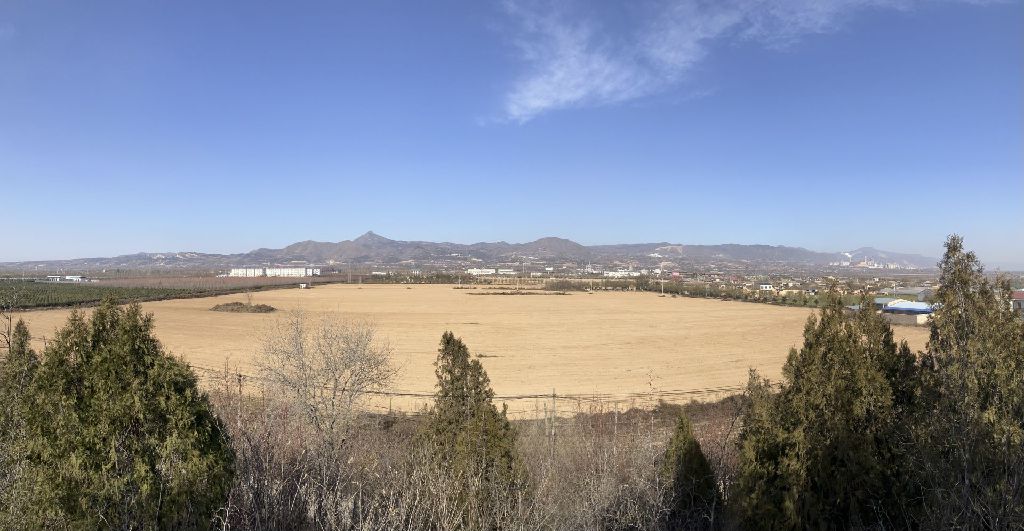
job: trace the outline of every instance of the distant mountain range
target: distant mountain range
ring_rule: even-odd
[[[413,264],[421,266],[467,262],[496,263],[529,260],[552,262],[581,262],[610,263],[623,261],[693,263],[730,262],[749,263],[775,263],[801,265],[855,264],[868,261],[880,264],[894,264],[904,268],[933,268],[938,260],[920,255],[889,252],[866,247],[847,252],[818,252],[798,247],[730,244],[714,245],[686,245],[669,242],[586,246],[564,238],[548,237],[527,243],[487,242],[467,244],[391,240],[370,231],[355,239],[336,242],[301,241],[280,249],[260,248],[247,253],[233,254],[217,254],[186,252],[164,253],[142,253],[105,258],[87,258],[63,260],[0,263],[5,268],[71,269],[86,270],[119,268],[124,269],[165,268],[221,268],[247,266],[301,264],[334,265],[384,265]]]

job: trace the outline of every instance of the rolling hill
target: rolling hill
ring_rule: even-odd
[[[185,252],[163,253],[141,253],[111,257],[0,263],[3,268],[63,269],[222,268],[237,266],[308,264],[385,264],[443,262],[505,262],[518,260],[606,262],[628,260],[651,261],[657,259],[697,263],[718,261],[804,265],[826,265],[830,263],[870,261],[897,264],[902,267],[933,268],[937,260],[919,255],[882,251],[867,247],[848,252],[818,252],[799,247],[763,245],[724,244],[720,245],[686,245],[666,242],[586,246],[565,238],[547,237],[526,243],[484,242],[465,244],[438,242],[392,240],[370,231],[354,239],[335,242],[301,241],[279,249],[263,248],[240,254],[220,254]]]

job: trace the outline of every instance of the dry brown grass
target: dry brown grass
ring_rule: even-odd
[[[443,285],[328,285],[309,290],[282,290],[254,293],[252,302],[271,305],[283,311],[301,310],[310,314],[335,314],[342,318],[374,322],[379,336],[390,343],[401,372],[396,382],[397,390],[431,394],[435,380],[432,366],[442,331],[450,330],[463,338],[474,354],[480,355],[498,396],[562,394],[601,396],[605,403],[644,404],[652,393],[667,394],[670,401],[718,397],[725,393],[671,394],[680,391],[733,388],[745,384],[749,367],[777,379],[790,347],[801,344],[803,326],[812,309],[702,299],[659,297],[652,293],[621,292],[575,293],[567,296],[481,297]],[[243,294],[143,303],[144,310],[155,313],[156,335],[170,351],[198,367],[221,368],[227,362],[247,374],[258,374],[253,362],[259,338],[281,316],[209,312],[212,304],[245,300]],[[50,336],[67,319],[67,309],[23,313],[34,336]],[[897,337],[907,339],[913,349],[922,349],[928,336],[925,328],[895,327]],[[393,398],[395,409],[419,409],[428,399],[408,396]],[[511,414],[532,414],[540,399],[510,401]]]

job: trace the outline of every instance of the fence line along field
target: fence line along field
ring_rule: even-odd
[[[504,296],[471,296],[472,290],[459,290],[447,285],[334,285],[307,290],[275,290],[251,294],[252,303],[269,304],[280,311],[269,314],[214,312],[209,309],[216,304],[247,299],[241,294],[143,303],[144,310],[155,314],[155,333],[167,348],[199,368],[218,369],[227,364],[245,374],[259,374],[254,360],[260,338],[286,310],[299,310],[314,320],[326,316],[374,323],[378,336],[391,344],[400,373],[394,389],[403,394],[377,403],[412,411],[426,403],[435,383],[433,363],[441,334],[448,329],[462,337],[487,370],[496,393],[506,398],[513,414],[529,414],[541,400],[534,397],[552,394],[597,397],[622,407],[656,396],[679,402],[721,396],[745,385],[750,367],[776,380],[790,348],[801,344],[803,327],[812,309],[693,298],[671,298],[643,292],[577,292],[566,295]],[[36,337],[51,337],[71,310],[45,310],[21,313]],[[922,349],[927,338],[926,328],[894,327],[898,339],[906,339],[914,350]]]

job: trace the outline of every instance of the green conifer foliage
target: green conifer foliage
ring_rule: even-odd
[[[30,522],[24,518],[23,508],[31,492],[27,487],[26,446],[26,419],[29,413],[27,396],[38,366],[38,359],[30,344],[31,339],[28,329],[20,319],[13,328],[7,352],[0,352],[0,529],[26,527]]]
[[[685,416],[680,416],[677,426],[669,443],[661,469],[662,480],[669,484],[668,513],[663,524],[666,529],[710,529],[716,527],[716,514],[722,508],[714,473],[701,449],[700,443],[695,439],[689,419]]]
[[[917,424],[915,465],[925,497],[926,508],[921,517],[927,526],[949,528],[962,527],[1005,528],[1024,527],[1024,322],[1010,307],[1010,286],[1004,281],[993,282],[986,278],[976,255],[964,250],[962,238],[954,235],[947,240],[945,253],[940,264],[940,286],[934,295],[939,307],[933,315],[929,340],[924,358],[922,404]]]
[[[434,406],[430,412],[426,428],[427,439],[442,467],[465,483],[467,489],[457,496],[467,508],[467,524],[473,526],[488,525],[482,522],[502,498],[508,497],[523,484],[523,468],[516,451],[516,434],[506,415],[505,407],[500,412],[492,402],[494,395],[489,379],[479,360],[471,359],[470,352],[464,343],[450,332],[444,332],[435,365],[438,382]]]
[[[849,318],[837,292],[831,290],[819,318],[811,317],[805,327],[803,348],[791,351],[783,370],[784,380],[779,391],[773,393],[770,383],[752,374],[748,389],[749,406],[741,436],[741,472],[738,484],[738,501],[745,523],[751,528],[857,527],[888,521],[879,515],[897,514],[906,482],[900,441],[905,440],[903,413],[916,392],[906,379],[913,383],[914,359],[907,347],[893,343],[891,329],[865,304],[859,315]]]
[[[26,418],[27,456],[32,494],[25,504],[26,521],[42,526],[139,529],[206,528],[226,498],[232,475],[233,454],[221,422],[214,416],[206,396],[198,390],[195,377],[184,363],[167,355],[152,334],[152,317],[143,314],[137,304],[122,309],[107,301],[87,319],[75,311],[46,349],[28,395],[31,414]]]
[[[5,359],[0,364],[0,392],[6,393],[4,403],[14,405],[18,396],[24,394],[35,373],[39,363],[38,357],[31,347],[31,337],[28,329],[23,320],[19,319],[11,335],[10,347]]]

